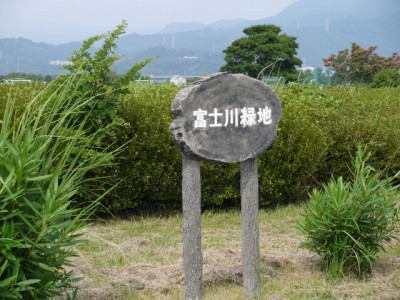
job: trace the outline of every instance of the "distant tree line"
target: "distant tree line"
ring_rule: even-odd
[[[323,60],[324,69],[320,68],[305,71],[300,69],[301,61],[297,56],[297,50],[299,46],[295,37],[285,34],[279,26],[262,24],[248,27],[243,30],[244,36],[234,41],[223,51],[225,55],[224,59],[226,63],[219,70],[245,74],[253,78],[262,79],[263,77],[282,78],[286,81],[295,81],[305,84],[329,85],[358,84],[367,84],[373,87],[390,86],[400,86],[400,54],[394,53],[388,57],[384,57],[376,53],[378,46],[371,46],[365,49],[356,43],[352,43],[350,48],[341,50],[336,54],[332,54]],[[57,76],[26,73],[18,73],[14,72],[6,75],[0,75],[0,82],[6,79],[21,79],[46,82],[52,81]],[[110,70],[110,76],[117,81],[122,75]],[[137,73],[135,79],[143,79],[143,74]],[[168,55],[168,60],[176,59]]]
[[[45,75],[37,74],[25,73],[13,72],[6,75],[0,75],[0,82],[4,81],[2,80],[13,79],[19,79],[30,80],[35,81],[48,82],[52,81],[55,77],[56,76],[49,75]]]
[[[395,52],[389,57],[384,57],[376,53],[377,46],[371,46],[365,49],[356,43],[352,43],[350,49],[345,49],[322,60],[326,70],[319,68],[305,71],[300,69],[301,61],[297,56],[298,44],[295,37],[284,34],[279,26],[273,25],[256,25],[243,29],[245,36],[234,41],[224,51],[226,64],[222,66],[219,70],[237,73],[242,73],[254,78],[261,79],[265,76],[270,77],[284,77],[285,81],[298,81],[302,83],[327,84],[331,85],[356,83],[357,84],[370,84],[374,87],[389,86],[400,86],[400,56]]]

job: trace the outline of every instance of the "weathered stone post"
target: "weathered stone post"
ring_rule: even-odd
[[[243,277],[244,293],[246,297],[258,296],[260,289],[259,221],[258,212],[258,172],[257,159],[258,155],[270,147],[277,133],[277,128],[281,115],[281,108],[279,100],[275,93],[262,82],[240,74],[218,73],[183,89],[177,94],[172,105],[172,111],[174,119],[170,127],[170,131],[175,143],[183,153],[182,159],[183,243],[183,262],[185,277],[185,299],[199,299],[201,295],[202,261],[201,244],[201,196],[199,160],[228,163],[241,162],[241,178]]]
[[[241,201],[242,223],[242,246],[243,268],[243,279],[244,295],[247,297],[258,295],[260,291],[260,285],[259,281],[260,271],[259,238],[259,224],[258,201],[258,162],[256,158],[241,162]]]
[[[183,220],[183,262],[185,277],[185,299],[200,299],[201,295],[202,271],[201,233],[201,194],[200,171],[200,165],[199,161],[193,159],[182,153],[182,198]]]

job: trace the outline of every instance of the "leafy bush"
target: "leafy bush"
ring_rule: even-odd
[[[124,97],[120,112],[120,116],[128,122],[129,126],[121,127],[118,135],[122,141],[130,141],[124,146],[120,155],[116,158],[115,181],[120,181],[117,187],[107,198],[105,204],[112,211],[136,208],[140,210],[175,209],[180,208],[181,202],[181,153],[173,142],[169,132],[169,127],[172,121],[171,104],[179,89],[176,85],[166,84],[151,85],[139,83],[133,83],[130,88],[130,93]],[[240,199],[239,178],[239,165],[202,163],[202,203],[206,206],[220,206]]]
[[[383,173],[375,171],[371,166],[365,165],[371,154],[360,147],[357,151],[353,164],[353,177],[351,181],[344,181],[342,177],[331,181],[323,187],[322,191],[314,189],[310,195],[310,200],[304,210],[304,220],[300,225],[300,229],[307,239],[304,245],[312,251],[320,255],[330,274],[335,277],[344,275],[352,270],[362,277],[371,270],[372,264],[380,251],[384,250],[384,244],[394,238],[393,232],[398,225],[399,218],[397,204],[400,198],[398,193],[399,186],[392,185],[395,177],[381,179]]]
[[[314,174],[323,167],[328,149],[331,143],[329,136],[325,134],[322,124],[332,110],[332,102],[330,98],[315,89],[305,89],[296,84],[291,84],[289,88],[280,91],[279,94],[283,109],[282,119],[279,124],[277,136],[271,148],[260,156],[259,168],[260,200],[260,205],[273,205],[300,201],[304,199],[307,191],[318,184]]]
[[[393,176],[400,168],[400,134],[400,97],[399,88],[372,89],[367,87],[353,86],[326,88],[290,84],[276,87],[283,107],[283,113],[278,130],[278,134],[271,148],[259,158],[260,205],[265,206],[304,201],[311,190],[329,181],[333,177],[342,176],[346,180],[352,176],[348,166],[350,153],[354,153],[359,145],[366,145],[375,155],[368,161],[374,168],[382,170],[389,176]],[[169,84],[159,84],[155,85],[132,83],[127,93],[121,96],[121,105],[118,111],[118,118],[125,120],[123,125],[114,128],[112,147],[117,148],[125,144],[123,152],[115,159],[115,165],[105,168],[100,168],[89,176],[95,178],[104,177],[103,184],[121,182],[103,202],[112,211],[131,209],[179,208],[181,201],[181,154],[173,143],[169,133],[169,126],[172,119],[170,106],[179,88]],[[238,164],[220,164],[202,163],[202,202],[204,207],[240,206],[240,168]],[[96,191],[86,189],[82,196],[83,200],[88,199],[88,194]],[[22,108],[24,101],[18,100]],[[21,91],[21,95],[29,93]]]
[[[65,290],[73,289],[73,284],[77,279],[66,268],[71,265],[69,259],[77,253],[70,247],[80,243],[81,229],[85,226],[87,218],[96,206],[96,201],[81,211],[71,208],[71,200],[78,195],[81,184],[92,179],[85,178],[85,174],[91,170],[103,167],[110,162],[113,154],[102,152],[87,153],[92,139],[96,139],[96,132],[89,135],[84,129],[89,117],[84,108],[93,98],[79,97],[79,89],[75,82],[75,78],[71,77],[64,82],[58,81],[58,87],[49,86],[49,90],[55,91],[50,95],[46,90],[30,101],[20,116],[16,117],[17,102],[11,88],[1,122],[0,143],[0,299],[45,299],[59,295]],[[80,115],[80,123],[75,122]]]
[[[400,168],[400,161],[397,154],[400,148],[400,137],[397,130],[400,126],[399,99],[396,89],[381,91],[360,87],[327,88],[307,87],[291,84],[287,87],[277,89],[283,108],[283,116],[279,125],[278,134],[271,148],[259,158],[260,206],[266,206],[305,200],[309,191],[330,180],[331,176],[341,175],[346,178],[352,175],[348,168],[348,154],[355,151],[358,144],[366,144],[376,154],[369,160],[374,167],[385,170],[387,174],[392,175]],[[112,210],[135,208],[156,210],[156,207],[179,208],[181,201],[181,154],[173,143],[169,133],[169,126],[172,119],[170,107],[172,101],[178,91],[177,87],[167,84],[151,85],[133,84],[129,93],[125,96],[119,113],[130,125],[122,128],[117,135],[122,143],[130,140],[119,160],[113,176],[122,181],[115,191],[107,200],[108,207]],[[222,207],[240,204],[240,168],[238,164],[222,164],[202,163],[202,203],[204,207]]]
[[[116,42],[120,35],[124,33],[127,23],[123,20],[122,23],[114,30],[105,34],[94,36],[84,41],[81,48],[73,53],[75,55],[68,59],[72,64],[63,66],[69,71],[74,79],[79,91],[76,95],[87,97],[94,97],[97,101],[91,101],[85,108],[90,115],[89,119],[86,122],[86,129],[92,132],[103,132],[103,135],[98,134],[98,139],[92,143],[101,145],[103,139],[112,137],[114,132],[115,127],[119,125],[123,122],[118,115],[118,111],[121,105],[121,96],[127,93],[130,82],[134,80],[141,68],[142,68],[153,59],[146,59],[139,63],[132,66],[125,75],[116,75],[112,70],[113,64],[122,57],[115,54]],[[103,44],[96,52],[93,44],[103,41]],[[105,142],[109,143],[110,139]]]
[[[396,87],[400,85],[400,75],[399,70],[393,69],[382,69],[375,74],[372,81],[371,87],[375,88],[386,87]]]
[[[126,127],[128,125],[118,112],[120,111],[123,96],[129,92],[128,88],[131,82],[138,76],[138,72],[147,64],[153,60],[150,58],[142,61],[132,66],[125,74],[119,75],[115,74],[112,69],[115,62],[122,56],[115,54],[116,41],[125,31],[127,23],[124,21],[114,30],[105,34],[95,36],[84,41],[81,48],[74,52],[74,56],[68,59],[72,63],[63,67],[71,73],[66,77],[71,77],[76,90],[75,97],[90,97],[94,100],[87,103],[81,108],[88,113],[85,115],[76,115],[76,121],[78,125],[85,119],[83,128],[88,134],[97,133],[93,136],[89,151],[102,151],[106,149],[114,151],[129,141],[123,140],[121,136],[117,136],[120,127]],[[98,178],[98,184],[95,188],[87,186],[82,187],[80,192],[81,198],[75,202],[81,206],[92,200],[118,182],[112,180],[114,177],[115,167],[108,168],[96,168],[87,173],[87,178]],[[103,42],[100,48],[96,48],[95,43]],[[62,77],[56,80],[64,80],[65,75]]]
[[[342,176],[345,178],[351,177],[351,173],[348,167],[350,153],[355,153],[358,145],[366,145],[374,154],[369,161],[370,165],[379,170],[384,170],[388,176],[392,176],[400,170],[400,137],[398,128],[400,128],[400,99],[399,88],[387,89],[372,89],[367,87],[357,86],[350,86],[325,89],[325,93],[331,97],[328,102],[336,102],[325,119],[323,127],[324,134],[330,138],[331,142],[327,153],[325,166],[318,171],[315,175],[321,183],[326,182],[333,176],[335,177]]]
[[[43,91],[45,84],[40,82],[31,82],[33,83],[19,82],[21,83],[10,84],[0,83],[0,119],[3,119],[3,115],[5,111],[9,98],[11,91],[13,95],[14,107],[14,113],[16,117],[21,115],[24,112],[30,101],[32,99]]]
[[[397,53],[393,53],[390,57],[383,57],[376,53],[377,46],[371,46],[366,49],[364,49],[356,43],[351,43],[351,49],[346,49],[339,51],[337,55],[331,54],[328,58],[323,59],[325,68],[326,67],[332,68],[334,82],[337,79],[349,82],[367,84],[371,83],[375,74],[380,70],[393,68],[398,69],[400,65],[400,57]]]
[[[114,181],[120,182],[105,204],[110,210],[121,210],[139,207],[143,209],[151,209],[176,206],[180,201],[180,181],[181,157],[169,134],[169,126],[172,120],[170,110],[171,103],[178,91],[177,87],[169,84],[151,85],[139,83],[131,83],[130,92],[123,98],[119,115],[129,124],[119,128],[117,135],[121,144],[125,144],[120,155],[116,159],[115,164]]]

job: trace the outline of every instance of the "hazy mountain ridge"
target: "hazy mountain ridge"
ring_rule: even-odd
[[[198,22],[193,22],[187,23],[171,23],[164,27],[159,33],[160,34],[165,34],[174,33],[178,31],[180,32],[184,32],[198,30],[205,28],[208,25]]]
[[[120,72],[125,71],[133,64],[146,57],[158,57],[143,70],[146,74],[163,75],[183,74],[188,75],[197,75],[216,72],[224,63],[222,50],[229,46],[232,41],[242,36],[244,28],[254,24],[271,23],[281,26],[285,33],[296,37],[300,46],[298,53],[298,57],[304,60],[307,65],[322,66],[322,59],[344,48],[349,48],[351,42],[356,42],[365,47],[373,45],[378,45],[378,53],[388,56],[395,52],[400,52],[400,40],[398,36],[400,25],[400,2],[396,0],[341,0],[327,2],[318,0],[299,0],[275,16],[266,19],[250,21],[241,19],[223,20],[206,25],[201,23],[174,23],[169,25],[157,34],[146,35],[134,34],[125,35],[119,39],[117,52],[126,56],[116,64],[116,71]],[[18,71],[30,73],[55,74],[59,73],[59,65],[49,65],[49,61],[64,60],[71,55],[72,50],[79,48],[81,43],[75,42],[57,46],[20,39],[0,39],[0,75]]]

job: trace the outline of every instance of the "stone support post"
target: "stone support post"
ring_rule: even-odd
[[[243,283],[244,295],[247,297],[251,297],[259,295],[260,291],[260,265],[259,242],[259,217],[258,194],[258,167],[257,158],[241,161],[241,200],[242,222],[242,245],[243,267]]]
[[[201,295],[202,273],[202,261],[201,238],[201,192],[200,169],[200,163],[183,154],[182,157],[182,171],[183,177],[182,184],[183,228],[183,263],[185,279],[185,299],[200,299]]]

